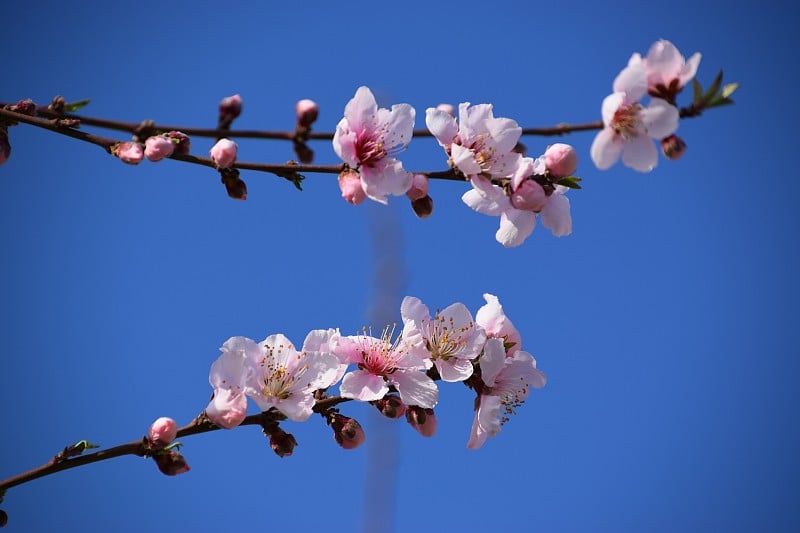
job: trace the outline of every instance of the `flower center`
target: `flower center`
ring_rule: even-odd
[[[367,371],[372,374],[386,377],[396,369],[397,362],[404,354],[403,350],[400,346],[401,338],[399,337],[393,341],[391,340],[394,333],[395,326],[386,326],[381,334],[381,338],[377,339],[367,335],[367,331],[363,330],[363,336],[359,337],[360,351],[362,358],[362,363],[358,363],[358,367]]]
[[[639,128],[641,121],[638,115],[643,106],[637,103],[625,104],[621,105],[614,114],[610,125],[617,135],[621,136],[625,140],[633,138],[639,135]]]
[[[432,359],[440,358],[446,361],[450,358],[455,356],[463,350],[467,343],[466,338],[474,326],[472,322],[465,326],[460,327],[456,327],[452,317],[444,317],[437,314],[432,321],[427,321],[424,325],[424,335],[427,340],[427,347],[431,354]]]

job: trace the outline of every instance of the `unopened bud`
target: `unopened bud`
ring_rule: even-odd
[[[429,180],[424,174],[414,174],[411,186],[405,194],[413,201],[427,196],[429,188]]]
[[[291,434],[279,428],[278,429],[269,434],[270,441],[270,445],[274,453],[281,457],[291,456],[297,443],[296,438]]]
[[[435,107],[438,110],[443,111],[451,115],[451,116],[455,116],[455,107],[451,104],[445,103],[441,103]]]
[[[33,100],[29,99],[23,99],[17,103],[8,107],[9,110],[14,112],[31,116],[36,116],[36,105]]]
[[[674,134],[673,134],[661,140],[662,153],[670,160],[676,160],[682,157],[687,148],[685,141],[681,138]]]
[[[359,174],[351,168],[340,173],[338,179],[340,189],[342,193],[342,197],[349,203],[353,205],[359,205],[367,198],[362,186]]]
[[[334,431],[334,438],[339,445],[345,449],[354,449],[361,445],[365,440],[365,434],[362,427],[356,420],[340,414],[335,414],[331,425]]]
[[[547,148],[544,154],[547,168],[554,177],[559,178],[573,175],[577,169],[578,161],[577,153],[572,146],[562,143],[555,143]]]
[[[177,424],[173,419],[166,417],[161,417],[152,423],[148,432],[148,439],[150,443],[156,446],[165,446],[174,440],[177,435]]]
[[[166,452],[157,453],[153,457],[160,471],[164,474],[170,476],[175,476],[187,472],[191,469],[182,454],[174,450],[170,450]]]
[[[319,108],[318,104],[312,100],[308,99],[302,99],[297,102],[295,110],[296,111],[297,123],[298,127],[307,129],[318,119]]]
[[[296,142],[294,145],[294,149],[300,163],[307,164],[312,164],[314,157],[314,153],[312,149],[308,145],[303,142]]]
[[[245,182],[239,178],[239,171],[234,168],[230,168],[226,169],[221,169],[221,180],[226,188],[227,193],[231,198],[239,200],[246,200],[247,196],[247,188]]]
[[[531,179],[525,179],[516,190],[511,193],[510,200],[513,207],[517,209],[538,212],[546,205],[548,198],[544,189],[539,183]]]
[[[163,135],[171,140],[175,144],[174,149],[174,154],[185,155],[189,155],[191,146],[191,141],[189,137],[185,134],[179,131],[171,131]]]
[[[8,135],[8,131],[6,127],[0,127],[0,165],[6,162],[10,156],[11,151],[11,147],[9,141]]]
[[[242,97],[238,94],[236,94],[222,99],[219,105],[219,128],[228,128],[231,124],[240,114],[242,110]]]
[[[3,527],[7,525],[8,521],[8,516],[6,512],[2,510],[0,510],[0,527]]]
[[[127,164],[136,165],[140,163],[144,156],[144,151],[142,145],[139,143],[129,141],[125,142],[119,143],[112,147],[112,154],[114,155]]]
[[[512,150],[515,153],[517,153],[524,157],[527,155],[528,150],[526,145],[520,142],[517,142],[517,143]]]
[[[425,218],[429,217],[432,213],[434,207],[432,198],[426,195],[422,198],[415,200],[411,202],[412,207],[417,217],[421,218]]]
[[[147,159],[152,162],[156,162],[170,156],[174,151],[175,147],[175,143],[163,136],[154,136],[148,138],[145,142],[145,149],[144,154]]]
[[[393,394],[389,394],[374,402],[375,407],[386,417],[394,419],[399,418],[404,415],[406,411],[406,407],[398,395]]]
[[[424,437],[430,437],[434,435],[437,427],[437,421],[433,409],[416,406],[409,406],[406,411],[406,419],[413,428]]]
[[[218,169],[229,168],[235,161],[237,156],[238,148],[236,143],[226,138],[222,138],[209,151],[211,158]]]

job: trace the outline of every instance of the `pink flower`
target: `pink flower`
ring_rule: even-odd
[[[177,435],[177,424],[173,419],[166,417],[161,417],[152,423],[148,432],[148,439],[152,444],[160,446],[165,446],[173,441]]]
[[[521,156],[513,150],[517,143],[522,131],[515,121],[507,118],[494,118],[491,104],[481,104],[470,107],[470,103],[460,103],[458,121],[448,112],[439,108],[427,108],[426,113],[426,125],[449,156],[449,163],[469,178],[480,175],[490,178],[508,177],[513,173]]]
[[[521,348],[521,336],[511,321],[505,314],[502,306],[497,297],[491,294],[485,293],[483,296],[487,303],[478,310],[475,317],[477,324],[483,328],[486,333],[488,338],[498,338],[503,339],[508,355],[512,356],[517,350]]]
[[[226,138],[222,138],[210,149],[210,155],[217,168],[218,169],[230,167],[235,161],[237,157],[238,145],[234,142]]]
[[[432,379],[423,372],[431,366],[426,353],[421,335],[402,337],[392,341],[392,331],[386,327],[381,338],[377,338],[364,334],[355,336],[341,337],[334,351],[342,363],[358,365],[358,369],[350,372],[344,376],[340,388],[341,396],[362,401],[372,401],[382,399],[389,390],[389,384],[393,385],[399,394],[404,404],[432,408],[438,402],[438,389]]]
[[[640,172],[649,172],[658,164],[658,150],[651,139],[661,139],[675,132],[678,126],[679,114],[678,109],[661,98],[652,98],[648,107],[644,108],[638,101],[645,95],[647,88],[647,80],[644,68],[641,64],[634,63],[625,68],[615,79],[613,88],[615,92],[605,98],[602,105],[604,128],[595,138],[590,149],[592,159],[597,167],[602,170],[610,168],[617,160],[621,153],[623,164]]]
[[[232,337],[221,346],[222,355],[212,364],[209,376],[209,381],[214,390],[214,395],[205,410],[206,416],[215,424],[226,429],[231,429],[241,424],[247,414],[247,399],[245,393],[245,383],[253,371],[247,362],[261,353],[258,347],[252,340],[243,337]]]
[[[654,96],[659,95],[665,90],[670,90],[670,86],[675,84],[675,89],[672,94],[673,98],[686,84],[693,79],[697,71],[702,55],[698,52],[694,54],[686,61],[684,57],[674,45],[669,41],[662,39],[653,44],[649,50],[647,55],[644,59],[637,53],[633,53],[628,65],[641,63],[646,73],[647,79],[647,88]]]
[[[473,189],[462,195],[462,199],[469,207],[482,214],[500,217],[500,226],[496,233],[496,240],[506,247],[518,246],[531,234],[535,227],[538,215],[543,223],[557,237],[569,235],[572,230],[569,200],[564,195],[568,189],[564,186],[548,184],[546,189],[536,181],[536,177],[545,178],[545,162],[543,157],[538,159],[521,158],[507,189],[499,187],[483,176],[474,176],[471,180]]]
[[[387,195],[404,195],[411,185],[412,176],[402,168],[402,163],[393,157],[406,148],[412,137],[415,111],[409,104],[394,104],[391,110],[379,108],[373,95],[367,87],[360,87],[345,108],[345,117],[338,123],[333,140],[333,147],[338,156],[351,167],[358,170],[364,192],[370,199],[385,204]]]
[[[338,181],[342,196],[347,202],[353,205],[358,205],[366,199],[366,195],[363,189],[360,175],[355,171],[351,169],[348,169],[343,171],[339,174]]]
[[[140,163],[145,155],[141,144],[135,142],[129,141],[120,143],[112,147],[112,154],[118,157],[122,161],[127,164],[136,165]]]
[[[479,388],[479,401],[472,427],[470,438],[467,445],[468,449],[478,449],[483,445],[487,437],[493,437],[499,432],[501,427],[527,398],[532,388],[542,388],[546,382],[544,374],[536,368],[536,361],[531,355],[520,350],[507,357],[502,339],[494,338],[487,341],[480,362],[482,384]]]
[[[175,143],[163,136],[150,136],[145,142],[145,149],[144,154],[147,159],[152,162],[156,162],[172,155],[175,149]]]
[[[405,297],[401,305],[401,313],[404,325],[403,336],[409,338],[421,336],[427,350],[443,381],[450,382],[464,381],[473,374],[473,361],[480,353],[487,338],[482,328],[476,325],[469,310],[462,303],[455,303],[440,311],[431,319],[428,307],[415,297]]]

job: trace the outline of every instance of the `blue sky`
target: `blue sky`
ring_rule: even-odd
[[[347,7],[328,2],[170,5],[148,1],[124,8],[96,2],[36,6],[12,0],[2,10],[19,21],[3,29],[2,101],[92,98],[86,115],[213,128],[220,98],[239,92],[245,101],[236,129],[292,129],[294,101],[311,97],[322,107],[317,131],[331,131],[358,86],[370,86],[383,106],[406,101],[417,109],[417,127],[423,127],[424,109],[442,102],[494,103],[495,113],[530,127],[597,120],[613,79],[634,51],[644,53],[659,38],[671,39],[685,55],[703,53],[698,79],[706,86],[721,67],[727,81],[741,82],[735,105],[680,123],[689,152],[645,176],[618,165],[607,171],[595,170],[588,155],[593,132],[567,137],[578,151],[584,190],[570,192],[574,234],[557,240],[542,226],[519,248],[503,249],[493,238],[499,220],[474,213],[459,200],[466,184],[433,181],[434,215],[416,220],[405,198],[394,199],[389,207],[344,204],[333,176],[308,174],[303,193],[271,175],[244,172],[250,195],[245,203],[229,200],[214,171],[173,161],[129,167],[95,147],[23,125],[10,130],[12,158],[0,168],[0,223],[3,356],[0,361],[5,411],[0,450],[0,478],[42,464],[63,447],[83,438],[107,446],[139,438],[159,415],[187,423],[204,408],[210,394],[208,371],[222,342],[237,334],[258,340],[279,332],[300,344],[309,329],[333,327],[354,333],[369,321],[371,302],[393,285],[376,277],[375,241],[402,278],[400,295],[415,295],[435,309],[460,300],[475,312],[485,292],[498,295],[549,382],[478,452],[465,449],[472,417],[472,396],[462,385],[442,385],[437,436],[424,440],[403,423],[383,421],[367,406],[346,404],[342,411],[362,421],[369,441],[355,452],[339,449],[321,418],[285,426],[300,441],[293,457],[278,459],[255,427],[183,439],[191,473],[168,479],[142,458],[126,457],[65,472],[10,490],[1,507],[9,513],[9,531],[203,531],[243,528],[315,531],[485,531],[791,531],[800,527],[798,371],[797,193],[790,157],[796,152],[797,13],[762,3],[632,3],[611,7],[595,3],[461,2],[349,3]],[[402,158],[409,170],[443,170],[446,157],[432,139],[416,139]],[[241,141],[240,160],[281,163],[293,157],[288,143]],[[313,143],[319,164],[339,163],[329,144]],[[526,137],[530,153],[540,155],[551,139]],[[197,138],[193,150],[203,156],[213,141]]]

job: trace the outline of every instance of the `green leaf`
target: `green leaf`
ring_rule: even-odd
[[[723,73],[724,71],[720,70],[711,86],[709,87],[704,96],[703,101],[710,102],[712,98],[716,95],[719,90],[722,81]]]
[[[702,103],[702,93],[703,93],[701,84],[700,84],[695,77],[693,80],[693,103],[698,104]]]
[[[730,83],[725,85],[722,89],[720,93],[723,98],[729,98],[739,87],[739,83],[733,82],[735,83]]]
[[[82,454],[85,451],[89,449],[99,448],[101,446],[90,443],[86,440],[81,440],[75,444],[70,447],[70,455],[73,456]]]
[[[299,174],[295,173],[292,179],[292,182],[296,188],[300,191],[302,191],[302,182],[305,178],[305,177]]]
[[[578,184],[582,179],[576,176],[570,176],[559,179],[556,184],[564,186],[573,189],[581,189],[582,187]]]
[[[78,110],[84,107],[90,103],[90,99],[84,99],[78,101],[65,104],[64,111],[67,112],[73,112]]]

